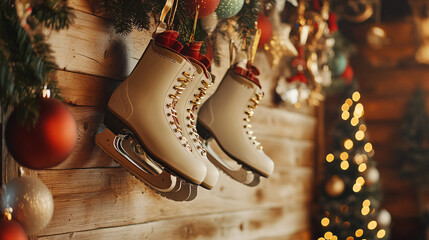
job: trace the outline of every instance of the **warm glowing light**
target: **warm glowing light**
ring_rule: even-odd
[[[377,234],[377,238],[381,239],[381,238],[385,237],[386,233],[386,231],[382,229],[378,231]]]
[[[355,126],[359,123],[359,119],[355,117],[354,116],[351,120],[351,125],[354,126]]]
[[[338,237],[334,235],[331,239],[332,240],[338,240]]]
[[[350,236],[345,240],[353,240],[355,239],[351,236]]]
[[[328,232],[325,233],[324,236],[326,239],[331,239],[333,235],[333,233],[328,231]]]
[[[355,137],[358,141],[364,140],[363,139],[365,135],[363,131],[360,130],[356,132]]]
[[[346,161],[342,161],[340,165],[340,166],[342,170],[347,170],[349,167],[349,163]]]
[[[351,224],[349,224],[351,223],[347,221],[343,223],[343,226],[347,228],[349,228]]]
[[[341,116],[343,120],[345,120],[349,119],[350,115],[350,113],[346,111],[344,111]]]
[[[374,150],[371,150],[368,154],[368,156],[373,157],[374,155]]]
[[[367,129],[366,125],[362,124],[359,126],[359,130],[363,131],[364,133]]]
[[[362,104],[360,103],[358,103],[355,108],[355,112],[362,113],[364,109]]]
[[[360,172],[364,172],[367,168],[367,167],[366,163],[363,163],[359,165],[358,170]]]
[[[356,154],[358,155],[355,155],[354,159],[357,164],[361,164],[363,161],[363,156],[360,154]]]
[[[371,152],[373,148],[371,142],[370,144],[369,142],[365,144],[364,149],[365,151],[369,153],[370,152]]]
[[[347,103],[344,103],[341,108],[342,111],[348,111],[350,107]]]
[[[348,212],[349,209],[347,205],[342,205],[341,207],[341,211],[345,213]]]
[[[365,216],[369,214],[370,210],[370,208],[368,207],[363,207],[361,210],[362,215],[363,215]]]
[[[356,183],[360,185],[364,185],[365,183],[365,182],[364,178],[360,176],[360,178],[359,176],[356,180]]]
[[[353,141],[351,139],[347,139],[346,141],[345,139],[344,146],[347,150],[351,150],[349,149],[353,148]]]
[[[361,237],[363,234],[363,230],[362,229],[358,229],[357,231],[356,229],[355,236],[357,237]]]
[[[365,207],[369,207],[371,203],[369,199],[367,199],[363,201],[362,205]]]
[[[325,240],[325,238],[321,237],[319,238],[317,239],[319,240]]]
[[[358,100],[359,102],[361,95],[360,97],[360,93],[356,91],[356,92],[353,93],[352,96],[353,101],[357,102]]]
[[[334,155],[331,153],[329,153],[326,157],[326,161],[328,162],[332,162],[334,159]]]
[[[371,230],[375,229],[377,227],[377,223],[374,219],[372,222],[371,220],[368,224],[368,229]]]
[[[340,159],[344,161],[348,159],[349,156],[347,152],[342,152],[340,155]]]
[[[345,102],[347,105],[352,106],[353,104],[353,103],[352,99],[348,98]]]
[[[324,226],[325,227],[329,225],[330,221],[329,219],[325,217],[325,219],[324,217],[321,221],[322,226]]]
[[[355,192],[359,192],[361,189],[361,185],[356,183],[356,184],[353,185],[353,191]]]

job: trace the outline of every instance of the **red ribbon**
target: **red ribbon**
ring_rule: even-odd
[[[304,72],[300,72],[294,76],[287,78],[287,80],[289,83],[297,81],[299,81],[306,84],[308,83],[307,79],[303,73]]]
[[[233,71],[237,74],[242,76],[253,82],[260,88],[262,88],[259,81],[257,77],[260,73],[260,72],[257,67],[253,66],[249,61],[246,65],[246,69],[244,69],[236,65],[235,67],[234,65]]]
[[[179,34],[177,31],[170,30],[166,30],[168,31],[165,31],[156,35],[154,41],[159,44],[174,50],[174,51],[179,52],[183,47],[183,46],[179,41],[178,43],[177,38]]]

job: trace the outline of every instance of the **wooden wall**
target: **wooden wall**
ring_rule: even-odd
[[[367,123],[370,140],[373,144],[375,152],[374,158],[377,162],[380,172],[384,195],[382,207],[386,208],[392,215],[392,240],[407,239],[419,239],[422,235],[422,228],[419,218],[419,210],[417,189],[410,181],[400,176],[401,167],[398,161],[396,152],[400,143],[399,138],[401,123],[407,104],[410,100],[415,89],[420,86],[427,94],[429,90],[429,66],[416,64],[413,56],[418,45],[418,41],[413,21],[410,17],[400,22],[385,23],[381,25],[386,31],[390,41],[389,45],[379,50],[375,50],[368,47],[364,40],[368,25],[354,27],[349,33],[357,42],[359,49],[358,54],[351,60],[361,88],[362,102],[365,107],[365,119]],[[429,97],[426,102],[429,103]]]
[[[199,188],[198,198],[190,202],[176,202],[168,200],[156,194],[118,165],[95,145],[94,136],[100,131],[108,98],[117,85],[126,77],[138,60],[149,41],[150,32],[134,32],[126,37],[114,34],[110,21],[97,13],[96,1],[70,0],[70,4],[76,16],[75,22],[69,30],[59,33],[51,32],[49,37],[60,69],[57,73],[63,95],[78,124],[78,143],[72,154],[64,163],[53,169],[26,172],[39,178],[48,186],[54,196],[55,210],[51,223],[34,239],[49,240],[78,239],[238,239],[310,239],[309,222],[314,170],[315,136],[317,121],[312,109],[293,111],[273,106],[272,101],[273,74],[266,62],[264,54],[260,53],[257,60],[262,64],[262,83],[267,95],[252,120],[256,134],[264,146],[265,151],[275,161],[276,167],[274,174],[268,179],[263,179],[259,186],[252,188],[240,184],[221,173],[218,185],[211,191]],[[3,165],[3,175],[14,176],[16,172],[14,162],[8,159]],[[226,69],[224,64],[214,70],[220,76]]]

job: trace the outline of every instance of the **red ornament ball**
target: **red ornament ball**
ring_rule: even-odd
[[[272,25],[268,18],[263,14],[261,13],[258,14],[258,18],[257,25],[258,29],[261,29],[261,36],[259,42],[258,47],[262,47],[265,43],[268,43],[271,39],[273,30],[272,29]]]
[[[77,141],[77,128],[76,123],[71,113],[65,105],[59,100],[52,98],[41,98],[39,101],[39,117],[35,125],[23,123],[17,120],[17,116],[16,111],[11,114],[6,126],[6,142],[9,151],[16,161],[27,168],[36,169],[43,169],[53,167],[64,161],[73,149]]]
[[[0,240],[28,240],[28,238],[23,228],[17,222],[13,221],[1,220],[0,223]]]
[[[348,64],[344,71],[340,76],[344,78],[345,79],[347,84],[350,84],[354,76],[354,73],[352,67],[349,65]]]
[[[203,18],[208,16],[214,12],[218,6],[220,1],[221,0],[186,0],[186,4],[191,17],[194,18],[195,16],[196,11],[199,5],[198,19],[199,18]]]

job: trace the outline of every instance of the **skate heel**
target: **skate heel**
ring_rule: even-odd
[[[208,140],[208,139],[213,137],[212,135],[201,123],[197,122],[197,126],[196,126],[199,136],[204,140]]]

